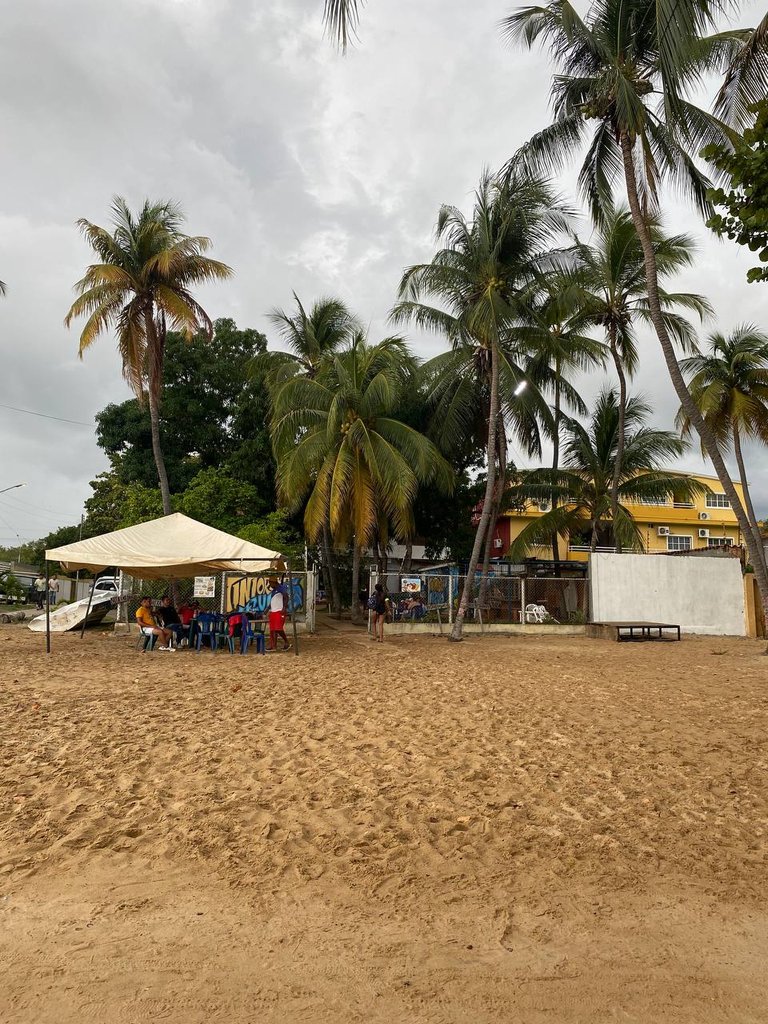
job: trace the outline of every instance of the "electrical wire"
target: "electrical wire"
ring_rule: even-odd
[[[74,425],[93,427],[93,422],[88,423],[83,421],[76,421],[69,419],[11,406],[0,403],[0,409],[3,409],[38,417]]]

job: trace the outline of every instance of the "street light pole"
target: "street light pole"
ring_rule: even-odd
[[[0,494],[4,493],[8,491],[26,486],[26,482],[23,482],[0,489]],[[19,534],[15,531],[19,545],[17,549],[17,566],[20,560],[20,556],[21,540]]]

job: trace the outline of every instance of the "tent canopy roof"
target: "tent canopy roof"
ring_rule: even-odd
[[[269,550],[203,524],[180,513],[176,513],[120,530],[46,551],[46,559],[60,562],[66,571],[81,569],[98,570],[113,566],[128,574],[143,578],[190,577],[210,571],[231,571],[255,572],[269,569],[272,563],[281,559],[280,553]]]

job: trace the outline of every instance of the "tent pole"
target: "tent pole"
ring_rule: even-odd
[[[81,628],[81,638],[83,640],[86,623],[90,613],[93,595],[95,588],[96,578],[94,577],[89,593],[89,597],[86,615],[83,620]]]
[[[46,557],[45,566],[46,602],[46,653],[50,655],[51,651],[50,615],[50,602],[49,579],[49,564]]]
[[[297,628],[293,603],[292,580],[290,565],[290,561],[286,558],[286,566],[288,578],[288,589],[289,605],[292,623],[293,645],[295,656],[299,656]]]

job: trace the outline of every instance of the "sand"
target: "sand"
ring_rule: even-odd
[[[55,655],[46,660],[39,638],[21,627],[0,627],[0,1020],[5,1024],[167,1021],[188,1024],[403,1022],[422,1024],[765,1022],[766,884],[768,662],[758,641],[693,637],[680,644],[626,645],[575,638],[473,638],[458,646],[434,638],[397,638],[379,648],[360,634],[328,634],[305,641],[301,655],[139,654],[131,641],[100,632],[54,637]]]

